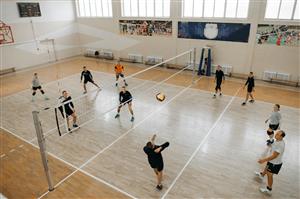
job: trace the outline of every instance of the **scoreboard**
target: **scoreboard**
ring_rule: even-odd
[[[30,3],[29,2],[27,3],[19,2],[17,3],[20,17],[40,17],[41,15],[41,13],[39,3],[34,2]]]

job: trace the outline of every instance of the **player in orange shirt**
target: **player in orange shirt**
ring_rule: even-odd
[[[118,86],[118,81],[119,77],[122,77],[126,87],[127,86],[129,85],[127,84],[126,81],[124,77],[124,73],[123,75],[124,68],[123,65],[120,64],[120,62],[119,60],[115,66],[116,80],[116,86]]]

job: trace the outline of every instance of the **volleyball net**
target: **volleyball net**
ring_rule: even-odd
[[[126,76],[117,81],[113,75],[92,71],[94,79],[101,79],[101,90],[96,88],[85,94],[75,96],[72,91],[68,93],[72,98],[63,102],[61,96],[53,106],[34,112],[34,120],[39,143],[42,156],[45,156],[45,144],[47,139],[47,146],[51,146],[50,151],[58,156],[60,155],[58,143],[57,139],[65,136],[78,130],[85,129],[85,126],[97,125],[104,121],[111,119],[113,120],[117,110],[120,105],[119,98],[119,93],[123,86],[127,83],[126,89],[132,94],[134,107],[135,111],[139,113],[139,118],[144,118],[154,110],[145,110],[145,106],[152,107],[158,107],[163,104],[173,97],[178,95],[181,90],[193,84],[197,80],[195,63],[196,53],[195,49],[191,49],[173,57],[152,65],[144,66],[126,63],[122,63],[126,69]],[[167,96],[165,101],[161,102],[157,101],[155,97],[157,93],[163,93]],[[73,125],[76,114],[76,123],[79,127]],[[60,90],[69,90],[73,88],[63,88]],[[78,165],[78,162],[70,162],[73,164]],[[126,68],[130,65],[130,70]],[[118,86],[114,85],[118,82]],[[48,182],[52,180],[48,178]],[[49,190],[51,187],[49,182],[49,184]]]

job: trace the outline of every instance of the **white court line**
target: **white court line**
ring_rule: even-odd
[[[11,153],[15,151],[15,149],[11,149],[9,152]]]
[[[167,190],[162,197],[162,199],[164,199],[166,196],[170,191],[176,183],[179,178],[183,173],[186,168],[190,163],[196,155],[201,148],[204,143],[205,143],[209,136],[213,131],[225,113],[234,100],[236,96],[239,92],[241,89],[240,87],[236,92],[234,96],[232,96],[232,98],[222,112],[213,125],[209,130],[208,132],[202,140],[196,149],[190,157],[184,166],[176,177],[173,181],[169,188]]]
[[[76,170],[80,171],[91,177],[97,181],[103,183],[112,188],[132,198],[136,198],[132,196],[124,191],[109,183],[105,181],[104,180],[97,177],[83,170],[82,170],[76,166],[66,161],[61,158],[50,152],[47,152],[49,155],[58,160],[59,160],[69,166]],[[4,129],[7,132],[11,134],[30,145],[39,150],[39,147],[36,145],[32,143],[31,143],[23,138],[1,126],[0,128]],[[45,193],[49,193],[49,190],[48,192]],[[41,197],[42,196],[38,197],[41,198]]]
[[[116,143],[124,137],[128,135],[133,130],[139,126],[145,121],[157,112],[161,110],[167,105],[177,98],[179,96],[182,94],[192,86],[194,84],[191,84],[191,85],[185,88],[178,93],[168,101],[159,108],[154,111],[146,117],[133,127],[126,132],[120,136],[114,141],[110,144],[101,150],[96,154],[89,159],[83,164],[78,168],[55,185],[54,187],[56,187],[58,186],[69,178],[73,175],[78,171],[82,171],[82,168],[95,159],[99,155],[107,150]],[[43,197],[49,193],[49,191],[47,191],[39,197],[39,199]],[[136,198],[132,196],[130,196],[133,198]],[[200,79],[196,80],[199,81]]]

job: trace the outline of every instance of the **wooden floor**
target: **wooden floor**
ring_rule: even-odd
[[[83,125],[80,129],[72,133],[59,137],[57,132],[52,108],[40,113],[43,129],[46,135],[47,149],[50,153],[49,164],[56,184],[74,171],[77,171],[53,191],[44,195],[49,198],[121,198],[125,197],[150,198],[159,198],[165,195],[169,198],[265,198],[257,189],[263,185],[254,178],[253,172],[261,167],[256,162],[265,149],[265,120],[272,110],[272,103],[282,103],[283,127],[287,132],[284,165],[279,175],[275,177],[273,198],[299,198],[299,115],[299,91],[291,89],[277,88],[271,85],[261,85],[256,87],[256,103],[241,107],[245,91],[240,90],[243,83],[237,80],[228,80],[223,87],[224,96],[212,100],[212,93],[214,85],[212,78],[197,78],[197,83],[191,86],[191,77],[189,73],[172,78],[162,85],[157,83],[178,71],[160,70],[152,70],[128,81],[130,90],[134,97],[135,122],[131,123],[127,107],[122,110],[120,119],[114,119],[115,112],[114,108],[118,103],[117,89],[114,85],[113,67],[112,63],[101,63],[91,59],[79,58],[52,66],[36,69],[45,83],[44,87],[50,99],[48,102],[39,97],[35,103],[31,103],[31,94],[28,89],[33,71],[28,71],[3,77],[1,88],[1,127],[7,131],[1,131],[1,193],[9,198],[37,198],[48,190],[38,151],[33,145],[37,145],[31,113],[32,110],[52,106],[56,103],[61,88],[68,90],[74,98],[83,94],[79,82],[81,66],[87,65],[96,80],[100,80],[102,91],[98,93],[90,84],[89,95],[74,102],[79,116],[79,124]],[[158,142],[170,141],[170,148],[164,151],[165,169],[164,189],[160,192],[155,190],[155,180],[142,149],[147,140],[154,133],[158,133]],[[157,102],[153,96],[160,91],[164,92],[168,98],[162,103]],[[126,66],[126,74],[132,74],[144,68],[137,66]],[[32,144],[28,144],[7,132],[10,132]],[[191,156],[191,161],[186,165]]]

